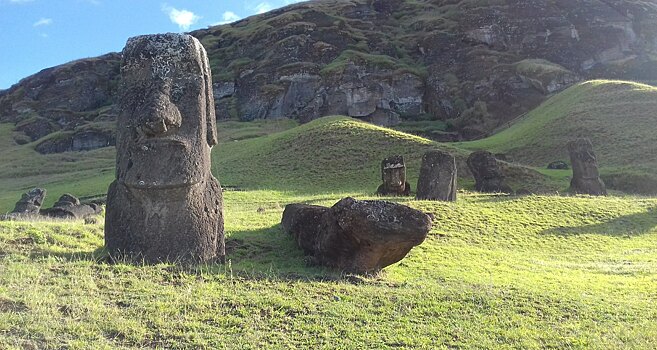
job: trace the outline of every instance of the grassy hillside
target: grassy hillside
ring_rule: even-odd
[[[400,132],[375,126],[346,117],[326,117],[298,127],[294,121],[225,122],[218,125],[221,143],[213,149],[213,172],[225,186],[235,186],[245,189],[262,189],[308,193],[331,192],[353,192],[374,193],[380,182],[380,163],[383,158],[398,154],[404,155],[407,160],[409,182],[415,187],[422,154],[430,149],[444,149],[458,156],[461,170],[461,185],[469,189],[472,185],[464,160],[468,152],[450,146]],[[0,124],[0,135],[4,143],[0,147],[0,161],[8,165],[0,170],[0,212],[10,211],[21,194],[34,187],[45,187],[48,192],[46,206],[53,204],[61,194],[69,192],[79,196],[103,196],[114,176],[114,147],[88,152],[72,152],[50,155],[42,155],[33,150],[34,143],[18,146],[11,140],[11,125]],[[565,186],[565,182],[547,178],[530,169],[515,166],[509,169],[510,183],[517,188],[523,187],[538,191],[557,190]]]
[[[514,159],[524,164],[542,167],[553,161],[560,160],[569,161],[566,145],[568,141],[578,137],[587,137],[591,139],[603,173],[611,181],[621,181],[616,177],[625,177],[632,181],[657,182],[657,135],[655,127],[657,123],[657,87],[630,82],[598,80],[579,84],[555,96],[509,128],[483,140],[462,143],[458,146],[468,149],[485,149],[495,152],[503,152],[512,155]],[[631,186],[631,183],[619,183],[617,187]],[[636,182],[635,187],[642,184]]]
[[[77,223],[0,223],[0,348],[65,348],[178,348],[182,349],[251,348],[511,348],[605,348],[646,349],[657,343],[657,258],[657,199],[529,197],[515,199],[491,196],[465,195],[455,204],[403,201],[411,206],[433,213],[437,219],[426,243],[413,250],[406,259],[375,277],[343,276],[330,271],[306,267],[302,256],[278,225],[285,203],[301,201],[329,206],[340,198],[331,194],[293,196],[271,191],[226,192],[226,221],[230,262],[225,266],[212,265],[184,268],[162,264],[154,266],[112,265],[102,262],[102,226]]]
[[[436,219],[427,241],[412,251],[407,258],[376,276],[353,276],[305,265],[305,259],[279,225],[284,205],[297,202],[331,205],[347,194],[360,199],[369,199],[379,183],[379,162],[383,157],[397,153],[406,155],[411,185],[415,184],[421,154],[428,149],[439,148],[455,152],[461,163],[467,151],[342,117],[329,117],[300,126],[291,122],[219,123],[223,142],[214,150],[213,170],[224,185],[241,187],[242,191],[225,191],[225,206],[228,264],[181,267],[164,264],[149,266],[106,263],[103,247],[103,223],[88,225],[78,222],[0,222],[0,348],[87,349],[181,348],[186,349],[247,348],[521,348],[614,348],[649,349],[657,340],[657,199],[628,197],[601,198],[545,196],[520,197],[480,195],[461,190],[458,203],[417,202],[409,198],[389,198],[433,214]],[[113,149],[46,157],[35,153],[32,145],[14,146],[9,128],[0,125],[0,161],[9,165],[0,169],[0,207],[9,211],[21,192],[37,183],[49,189],[51,203],[64,190],[81,196],[102,193],[113,176]],[[540,177],[524,167],[507,168],[514,178],[544,186],[564,186],[567,174],[560,172],[552,174],[561,183]],[[620,142],[617,149],[628,151]]]

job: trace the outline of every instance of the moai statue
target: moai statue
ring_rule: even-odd
[[[81,204],[78,198],[70,194],[64,194],[57,201],[52,208],[41,210],[41,214],[52,218],[65,219],[84,219],[88,217],[100,214],[102,210],[102,207],[94,203],[88,204]]]
[[[480,192],[489,193],[513,193],[512,189],[504,182],[504,176],[494,155],[486,151],[475,151],[467,158],[467,164],[475,179],[475,189]]]
[[[377,190],[377,194],[382,195],[405,196],[410,195],[411,186],[406,180],[406,169],[403,157],[401,156],[393,156],[383,160],[381,166],[382,179],[383,183]]]
[[[597,196],[603,196],[607,195],[606,186],[600,178],[596,156],[594,155],[592,144],[589,139],[582,138],[569,142],[567,146],[571,159],[573,174],[570,187],[570,192],[578,194],[585,194]]]
[[[125,256],[143,260],[148,263],[165,261],[200,262],[225,259],[225,252],[222,193],[219,182],[212,176],[210,150],[217,142],[215,113],[210,68],[206,52],[198,40],[189,35],[173,34],[139,36],[129,39],[123,51],[123,59],[121,67],[120,106],[117,124],[117,144],[116,179],[109,187],[106,212],[105,233],[106,246],[113,257]]]
[[[447,153],[439,151],[429,151],[423,157],[417,187],[416,199],[421,200],[456,201],[457,181],[457,170],[455,157]]]
[[[16,204],[14,210],[7,217],[17,218],[22,216],[24,217],[39,216],[40,209],[46,196],[46,190],[39,188],[35,188],[23,194],[21,198]]]

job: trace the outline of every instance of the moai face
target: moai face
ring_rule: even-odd
[[[406,170],[403,158],[404,157],[398,156],[384,159],[382,163],[382,180],[384,185],[388,191],[392,192],[397,191],[402,192],[405,190],[406,176]]]
[[[482,151],[473,153],[469,159],[469,163],[472,171],[476,178],[487,179],[499,178],[503,176],[500,170],[498,163],[496,159],[491,153]]]
[[[189,35],[165,34],[135,37],[129,40],[123,52],[121,98],[117,136],[117,180],[129,187],[142,189],[153,188],[171,188],[194,185],[206,179],[210,173],[210,148],[217,143],[216,136],[214,108],[209,108],[213,99],[209,66],[205,52],[198,41]]]
[[[577,139],[577,140],[569,142],[567,146],[570,154],[574,176],[584,179],[595,179],[599,178],[599,173],[597,159],[593,151],[592,143],[587,139]]]

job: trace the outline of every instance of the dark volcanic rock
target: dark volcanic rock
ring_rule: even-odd
[[[330,208],[300,204],[293,204],[286,206],[282,220],[283,229],[292,236],[305,254],[311,256],[315,263],[349,272],[362,273],[375,272],[404,258],[411,249],[424,241],[431,227],[431,220],[429,216],[417,210],[399,204],[383,201],[361,201],[346,197]]]
[[[60,153],[74,151],[85,151],[114,146],[116,142],[116,137],[112,131],[94,130],[84,129],[74,132],[62,132],[44,140],[35,146],[35,150],[42,154]]]
[[[33,141],[37,140],[57,130],[57,128],[52,122],[45,118],[34,118],[23,122],[17,125],[15,129],[17,131],[25,133]]]
[[[58,200],[52,208],[41,210],[41,215],[59,219],[68,219],[72,220],[85,219],[92,216],[100,214],[102,210],[102,206],[95,204],[81,204],[78,198],[69,194],[63,194]]]
[[[411,186],[406,180],[406,169],[403,157],[401,156],[393,156],[383,160],[381,164],[381,171],[383,184],[377,189],[377,194],[382,195],[405,196],[410,195]]]
[[[604,0],[510,0],[491,2],[430,0],[426,1],[360,0],[346,1],[326,0],[300,3],[233,23],[192,32],[208,50],[214,73],[216,108],[219,117],[247,119],[292,117],[303,122],[327,115],[342,114],[385,125],[394,124],[406,118],[415,119],[427,114],[450,123],[459,136],[468,139],[484,137],[491,131],[538,105],[552,95],[584,79],[607,78],[634,80],[657,80],[657,7],[652,1]],[[0,95],[0,121],[18,122],[36,115],[55,121],[61,111],[89,112],[116,102],[116,84],[119,73],[119,54],[81,60],[46,70],[25,79]],[[83,120],[81,115],[66,123],[75,124]]]
[[[513,193],[512,189],[504,182],[504,176],[494,155],[487,151],[475,151],[467,158],[467,164],[475,179],[475,189],[480,192],[491,193]]]
[[[219,183],[211,174],[211,149],[217,142],[215,112],[210,68],[205,50],[196,39],[188,35],[165,34],[134,37],[129,40],[123,52],[120,114],[118,120],[116,178],[108,190],[105,229],[105,245],[113,257],[127,256],[141,258],[150,263],[165,261],[204,262],[225,258],[222,193]]]
[[[36,188],[22,195],[21,199],[17,202],[15,207],[11,214],[23,215],[28,216],[38,215],[41,207],[46,196],[46,189]]]
[[[573,171],[573,175],[570,187],[570,191],[577,194],[587,194],[597,196],[603,196],[607,195],[606,187],[604,183],[600,178],[596,156],[593,151],[593,147],[590,140],[581,138],[574,141],[569,142],[567,146],[570,155]]]
[[[562,161],[555,161],[548,164],[547,169],[556,170],[565,170],[569,169],[569,167],[567,163]]]
[[[423,157],[418,181],[416,199],[423,200],[456,201],[457,197],[457,167],[455,157],[447,153],[439,151],[426,152]]]

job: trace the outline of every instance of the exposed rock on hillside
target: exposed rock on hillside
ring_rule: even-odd
[[[657,4],[652,1],[606,0],[499,0],[492,1],[454,0],[405,1],[391,0],[323,0],[297,4],[229,24],[192,32],[206,47],[212,64],[217,117],[246,119],[290,117],[305,121],[332,114],[342,114],[384,125],[394,124],[405,119],[442,120],[467,139],[483,137],[497,127],[538,105],[549,96],[581,80],[599,77],[657,81]],[[98,109],[113,104],[119,58],[116,53],[97,58],[82,60],[46,70],[22,81],[8,91],[0,92],[0,120],[17,123],[33,117],[47,119],[52,125],[41,123],[23,131],[32,139],[41,137],[50,127],[68,130],[100,117],[113,117],[112,108]]]

